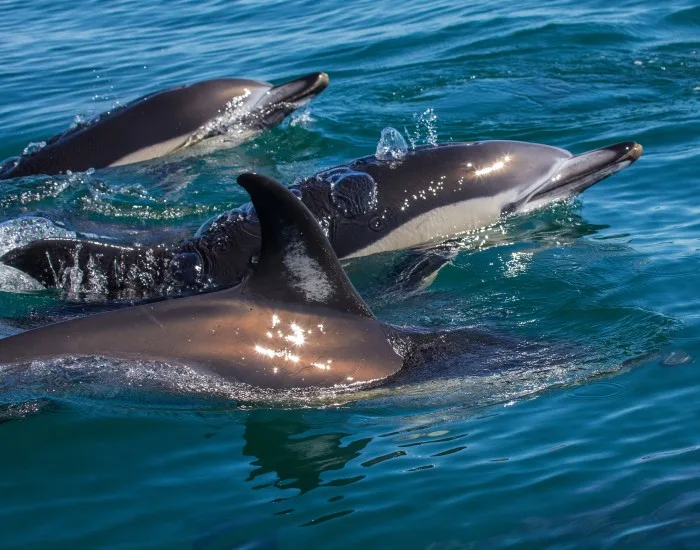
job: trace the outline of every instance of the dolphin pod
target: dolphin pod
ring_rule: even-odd
[[[276,86],[266,82],[232,78],[209,80],[156,92],[142,97],[49,139],[42,148],[14,159],[0,166],[0,180],[37,174],[54,174],[70,171],[78,171],[130,164],[164,156],[178,150],[226,131],[227,124],[216,124],[222,117],[233,116],[241,129],[253,131],[268,128],[280,123],[287,115],[325,89],[329,81],[327,73],[319,72]]]
[[[624,142],[576,155],[557,147],[514,141],[484,141],[416,147],[400,159],[383,160],[371,155],[320,172],[291,186],[292,193],[299,197],[320,223],[337,256],[342,259],[423,246],[493,223],[502,215],[527,212],[555,200],[573,196],[631,164],[642,155],[642,146],[633,142]],[[245,205],[206,222],[193,238],[152,248],[109,245],[90,240],[52,239],[36,241],[6,253],[0,261],[27,273],[48,287],[69,289],[74,267],[80,268],[83,286],[90,288],[93,279],[106,282],[106,298],[144,298],[171,293],[182,288],[224,287],[239,283],[249,271],[252,260],[260,251],[260,227],[255,208]]]

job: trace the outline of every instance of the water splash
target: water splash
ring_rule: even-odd
[[[352,384],[323,389],[318,388],[279,390],[273,391],[226,380],[216,375],[175,363],[171,364],[160,361],[123,359],[96,356],[92,357],[67,357],[0,366],[0,385],[11,389],[0,398],[0,420],[10,404],[15,409],[26,407],[37,401],[54,401],[64,399],[89,401],[90,407],[117,408],[126,402],[130,411],[141,409],[146,411],[154,405],[167,403],[171,398],[175,404],[185,396],[190,410],[212,408],[211,399],[222,398],[226,409],[243,406],[264,407],[271,405],[286,408],[300,408],[344,404],[355,400],[362,395],[363,384]],[[198,402],[197,396],[207,399]]]
[[[14,293],[23,293],[34,292],[44,290],[44,286],[33,278],[21,271],[6,265],[0,263],[0,291]]]
[[[251,91],[246,88],[245,93],[230,100],[226,105],[221,115],[203,125],[190,136],[182,148],[186,148],[201,142],[217,136],[224,136],[227,138],[244,138],[248,131],[248,124],[245,123],[248,117],[252,115],[250,106],[248,99],[251,95]]]
[[[226,233],[229,231],[222,228],[228,225],[236,223],[240,221],[249,221],[257,223],[258,219],[256,210],[251,202],[247,202],[238,207],[225,212],[222,214],[216,214],[204,222],[199,228],[194,235],[194,239],[201,238],[207,234]]]
[[[40,150],[46,146],[46,141],[42,141],[40,142],[31,142],[26,146],[22,152],[22,156],[30,155]]]
[[[305,128],[315,120],[311,115],[311,109],[307,107],[302,110],[293,113],[290,118],[290,126],[299,126]]]
[[[375,155],[378,160],[400,160],[404,158],[408,151],[408,146],[405,140],[399,131],[392,127],[387,127],[382,130],[380,138],[377,146]]]
[[[75,232],[69,230],[43,217],[25,216],[0,223],[0,257],[10,250],[26,245],[33,241],[42,239],[53,238],[74,238],[77,236]]]
[[[435,146],[438,140],[437,123],[437,116],[432,108],[429,108],[418,114],[414,114],[414,128],[411,132],[406,128],[406,133],[411,144],[411,148],[415,148],[417,145],[424,144]]]

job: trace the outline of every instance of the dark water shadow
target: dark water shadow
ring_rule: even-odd
[[[253,489],[262,489],[272,485],[283,490],[296,489],[303,494],[323,485],[339,486],[356,482],[358,478],[337,479],[324,483],[323,476],[325,472],[342,470],[348,462],[358,457],[370,442],[372,438],[361,438],[343,445],[343,439],[350,437],[352,433],[335,431],[313,434],[311,425],[305,420],[306,412],[295,410],[279,411],[261,410],[251,412],[246,421],[243,452],[245,456],[253,458],[250,464],[253,468],[246,481],[253,482],[258,478],[271,474],[276,477],[275,482],[256,485]]]

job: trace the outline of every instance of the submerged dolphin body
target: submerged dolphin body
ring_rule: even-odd
[[[291,187],[320,222],[340,259],[424,246],[493,223],[503,214],[526,212],[554,200],[576,195],[592,185],[628,166],[641,156],[642,146],[633,142],[624,142],[574,156],[566,150],[544,145],[511,141],[487,141],[418,147],[399,160],[383,160],[370,156],[321,172]],[[260,228],[253,207],[245,206],[212,219],[199,230],[195,237],[179,244],[152,248],[114,246],[92,241],[63,239],[41,240],[8,252],[0,260],[6,264],[23,271],[50,287],[72,288],[71,273],[78,266],[86,290],[105,280],[108,298],[144,298],[175,291],[183,287],[201,287],[203,283],[229,287],[243,279],[260,248]],[[427,264],[434,271],[447,260],[437,255]]]
[[[25,154],[0,167],[0,180],[36,174],[48,174],[124,165],[160,157],[192,144],[227,131],[226,116],[234,118],[238,129],[259,130],[276,125],[299,106],[325,89],[328,84],[328,74],[314,73],[299,79],[275,86],[269,83],[243,79],[214,79],[152,93],[49,139],[45,146],[31,153]]]

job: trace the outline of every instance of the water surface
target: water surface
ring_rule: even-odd
[[[381,273],[393,258],[382,256],[353,261],[348,272],[380,320],[434,327],[474,325],[541,347],[537,354],[515,346],[445,364],[443,369],[394,388],[304,402],[249,403],[185,374],[98,364],[28,373],[3,370],[0,435],[0,528],[4,548],[233,548],[243,544],[318,548],[397,547],[436,549],[512,547],[693,547],[700,533],[700,442],[696,429],[700,406],[697,359],[700,355],[700,183],[700,9],[693,1],[549,2],[490,0],[467,7],[453,2],[224,2],[80,1],[71,4],[34,0],[5,2],[0,47],[0,158],[7,158],[77,122],[162,87],[216,77],[243,76],[279,82],[319,69],[329,72],[332,85],[308,107],[282,125],[234,149],[71,176],[36,177],[4,182],[0,189],[3,247],[35,235],[84,234],[120,242],[144,243],[190,235],[205,219],[247,200],[234,178],[242,170],[256,170],[288,182],[374,151],[382,128],[393,125],[412,143],[508,138],[546,143],[579,152],[627,139],[644,144],[643,159],[568,204],[559,204],[463,238],[461,251],[428,288],[412,294],[385,293]],[[0,299],[3,335],[66,314],[55,291],[11,292],[15,283],[4,281]],[[160,378],[175,392],[152,388],[147,381]],[[487,374],[468,374],[476,361]],[[17,220],[31,214],[53,222]]]

